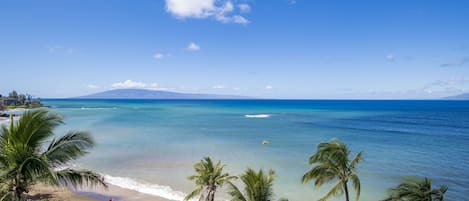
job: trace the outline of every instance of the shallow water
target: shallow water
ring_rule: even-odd
[[[431,177],[435,186],[448,185],[447,200],[465,200],[469,194],[469,102],[465,101],[331,101],[327,100],[307,101],[273,100],[177,100],[45,100],[44,102],[66,118],[66,125],[60,128],[61,132],[71,129],[90,130],[99,144],[91,153],[79,162],[79,166],[94,169],[109,176],[107,180],[128,188],[139,186],[148,193],[178,199],[191,190],[193,184],[185,178],[193,173],[192,165],[206,155],[227,164],[227,170],[233,174],[239,174],[248,167],[270,169],[275,170],[277,175],[275,186],[276,197],[286,197],[293,201],[314,200],[325,194],[327,188],[314,189],[312,184],[301,185],[300,178],[309,167],[306,160],[315,150],[318,143],[336,138],[345,142],[351,149],[353,154],[363,150],[365,159],[358,167],[362,185],[361,201],[374,201],[385,197],[387,188],[397,185],[403,177],[412,176]],[[263,140],[268,140],[270,145],[262,145]]]

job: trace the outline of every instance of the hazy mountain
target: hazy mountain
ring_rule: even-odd
[[[465,94],[461,94],[453,96],[445,97],[445,99],[460,100],[469,100],[469,93],[463,93]]]
[[[114,89],[116,90],[111,90],[97,93],[84,96],[76,97],[74,98],[83,99],[249,99],[249,97],[230,95],[203,94],[182,93],[166,91],[157,90],[135,89]]]

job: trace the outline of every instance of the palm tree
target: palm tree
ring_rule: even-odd
[[[395,188],[390,189],[390,194],[388,198],[382,201],[444,201],[444,195],[448,188],[447,186],[442,186],[438,189],[432,189],[431,182],[430,178],[426,178],[420,181],[412,181],[410,180],[400,184]]]
[[[196,185],[196,189],[186,196],[184,200],[188,200],[193,198],[198,195],[200,195],[199,200],[200,201],[205,199],[205,201],[214,201],[215,193],[218,188],[223,186],[225,183],[237,178],[236,176],[231,176],[227,173],[223,173],[223,168],[226,166],[222,165],[220,160],[215,165],[209,157],[205,157],[199,162],[194,165],[196,175],[189,176],[188,179],[194,181]]]
[[[88,150],[94,146],[94,142],[89,133],[77,131],[71,131],[60,137],[49,140],[54,134],[53,132],[55,128],[63,123],[62,118],[57,115],[44,110],[26,111],[18,121],[11,121],[9,126],[3,125],[0,130],[0,186],[3,194],[1,200],[21,200],[24,193],[28,192],[30,187],[36,183],[43,183],[48,185],[73,187],[74,188],[84,185],[100,185],[107,187],[102,177],[98,174],[88,170],[76,170],[69,167],[70,163],[88,153]],[[50,142],[48,146],[45,146],[48,141]]]
[[[244,195],[233,183],[229,182],[229,188],[228,192],[232,197],[231,201],[269,201],[273,200],[273,183],[275,174],[274,171],[270,170],[265,175],[262,169],[257,172],[250,168],[248,168],[244,174],[240,177],[245,186],[244,191]],[[279,201],[289,201],[283,198]]]
[[[356,192],[356,200],[358,200],[360,195],[360,181],[356,171],[356,166],[362,159],[362,152],[358,153],[352,160],[349,160],[350,151],[346,145],[340,141],[336,140],[333,140],[329,142],[320,143],[317,147],[317,152],[309,158],[309,164],[314,166],[312,169],[305,173],[302,179],[302,183],[307,183],[315,179],[314,186],[319,187],[326,183],[336,179],[338,180],[324,197],[319,200],[324,201],[335,195],[341,195],[345,194],[346,201],[349,201],[349,197],[348,182],[351,181]]]

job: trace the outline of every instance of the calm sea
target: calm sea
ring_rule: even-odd
[[[137,189],[141,192],[178,200],[194,186],[185,178],[193,173],[193,164],[207,155],[224,163],[231,174],[238,175],[248,167],[276,170],[275,194],[277,198],[284,197],[294,201],[314,200],[320,198],[327,190],[327,186],[317,189],[311,184],[301,184],[300,177],[310,168],[307,162],[309,156],[315,152],[318,143],[335,139],[343,140],[355,154],[360,151],[364,152],[364,160],[358,167],[362,185],[361,201],[375,201],[385,197],[387,189],[396,185],[405,177],[431,177],[434,186],[448,185],[447,199],[455,201],[466,200],[469,195],[469,101],[358,101],[308,100],[45,100],[44,102],[66,118],[66,125],[60,128],[59,132],[75,129],[91,131],[98,144],[91,154],[78,162],[78,166],[94,169],[105,175],[110,183],[126,188]],[[269,145],[261,145],[264,140],[270,141]],[[220,197],[227,197],[220,192]]]

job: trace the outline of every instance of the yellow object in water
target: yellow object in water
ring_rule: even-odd
[[[270,142],[266,140],[265,139],[262,143],[263,145],[270,144]]]

